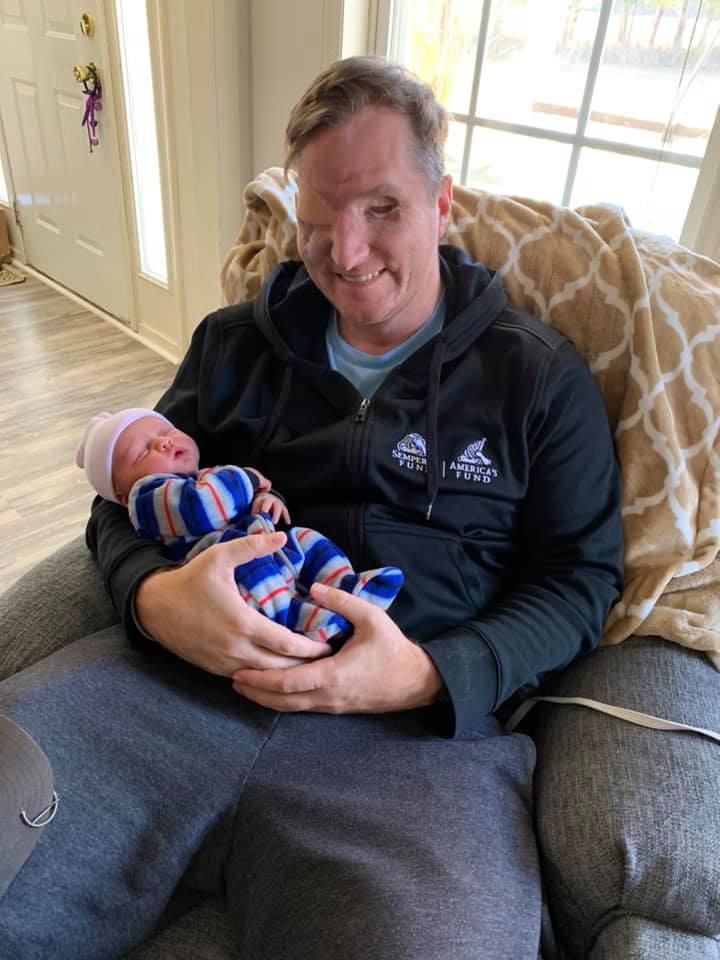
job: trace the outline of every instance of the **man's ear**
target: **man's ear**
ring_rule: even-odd
[[[451,215],[452,207],[452,179],[451,175],[447,174],[442,178],[437,197],[438,221],[438,239],[442,239],[445,233]]]

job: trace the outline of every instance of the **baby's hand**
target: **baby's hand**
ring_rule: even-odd
[[[257,493],[253,501],[251,509],[253,513],[263,512],[269,514],[272,520],[275,525],[281,519],[286,523],[290,524],[290,517],[286,506],[280,498],[268,492],[262,491]]]
[[[258,486],[256,490],[256,494],[264,493],[270,490],[272,486],[271,481],[267,478],[257,469],[250,467],[246,467],[245,470],[255,475],[258,479]]]

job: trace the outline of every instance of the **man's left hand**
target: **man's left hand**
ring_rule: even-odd
[[[233,674],[233,686],[236,692],[265,707],[284,712],[303,711],[329,713],[380,713],[406,710],[428,705],[436,699],[443,686],[440,675],[427,653],[407,638],[385,612],[367,601],[333,588],[314,583],[311,591],[313,599],[325,608],[340,613],[355,626],[354,634],[336,655],[306,664],[280,669],[242,669]]]

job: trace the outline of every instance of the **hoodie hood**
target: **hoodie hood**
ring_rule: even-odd
[[[255,301],[254,316],[256,324],[284,364],[298,355],[308,357],[308,341],[322,341],[322,351],[319,355],[312,351],[313,358],[323,363],[325,323],[319,322],[324,318],[328,321],[335,309],[314,285],[301,261],[287,261],[280,264],[267,279]],[[508,303],[500,275],[473,261],[458,247],[443,245],[439,250],[440,271],[446,298],[446,316],[444,328],[438,336],[443,339],[445,359],[451,361],[464,352],[506,308]],[[311,312],[313,320],[298,324],[297,297],[301,298],[304,318]]]

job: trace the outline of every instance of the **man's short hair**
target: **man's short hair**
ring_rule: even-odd
[[[359,56],[337,61],[319,75],[292,110],[286,131],[286,171],[294,165],[307,142],[321,129],[340,126],[352,116],[369,107],[384,107],[408,117],[414,134],[418,167],[433,188],[438,187],[444,174],[444,146],[448,131],[447,113],[436,99],[432,89],[404,67],[392,63],[381,57]]]

